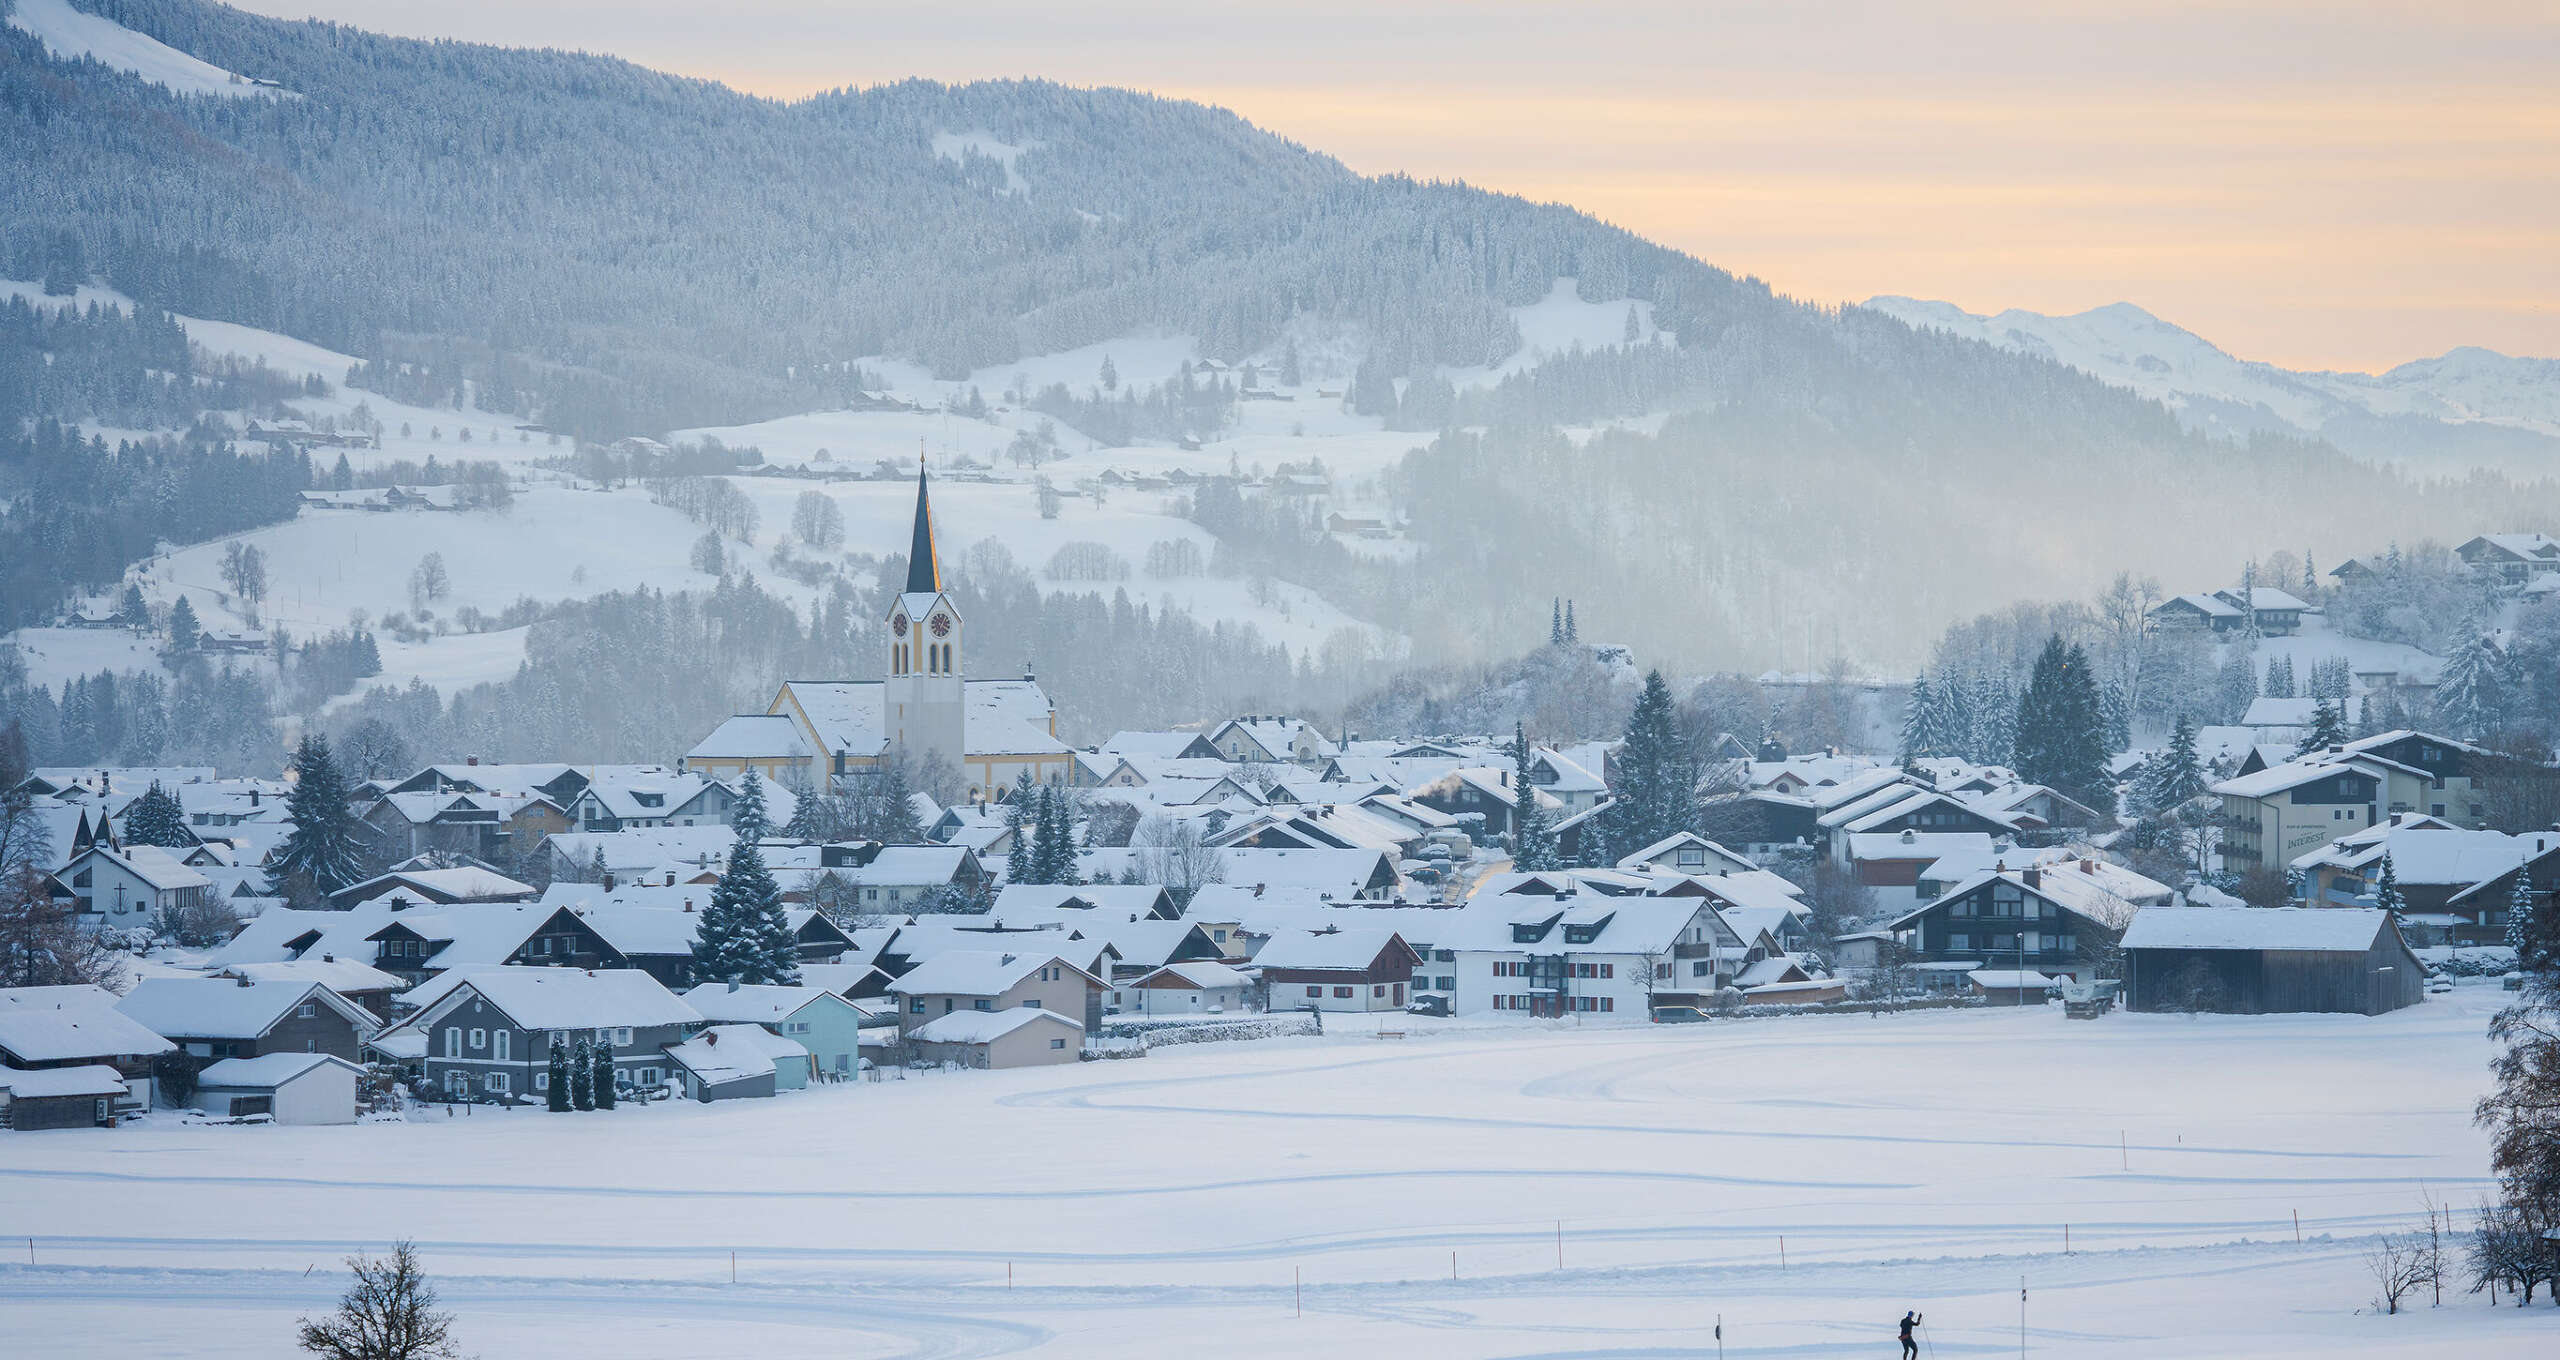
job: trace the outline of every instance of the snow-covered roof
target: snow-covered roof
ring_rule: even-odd
[[[527,1030],[558,1030],[612,1026],[652,1026],[695,1023],[704,1017],[646,972],[634,969],[602,970],[484,965],[450,970],[402,996],[418,1010],[403,1027],[424,1028],[436,1007],[466,986]]]
[[[2375,770],[2332,755],[2322,753],[2213,784],[2210,791],[2216,794],[2252,798],[2263,798],[2323,779],[2351,773],[2367,778],[2379,778]]]
[[[407,985],[400,977],[352,959],[325,959],[315,956],[296,960],[236,963],[221,969],[222,973],[261,982],[302,981],[318,984],[342,995],[401,990]]]
[[[2176,890],[2124,867],[2090,857],[2054,861],[2040,861],[2032,867],[1998,867],[1973,873],[1947,883],[1937,897],[1898,917],[1886,928],[1900,930],[1947,901],[1968,894],[1997,878],[2078,915],[2107,925],[2127,909],[2165,902],[2174,897]]]
[[[916,1042],[973,1044],[990,1042],[1032,1024],[1049,1023],[1060,1025],[1080,1035],[1084,1031],[1081,1022],[1072,1017],[1045,1008],[1014,1007],[993,1011],[956,1011],[936,1018],[910,1032],[909,1039]]]
[[[1180,757],[1187,751],[1205,743],[1205,737],[1199,732],[1124,730],[1115,733],[1096,748],[1099,753],[1124,757],[1151,757],[1169,759]]]
[[[83,1065],[74,1067],[28,1070],[0,1067],[0,1088],[18,1099],[28,1099],[123,1095],[127,1090],[125,1082],[114,1068],[103,1065]]]
[[[1365,970],[1398,936],[1394,930],[1374,927],[1353,927],[1319,931],[1293,930],[1273,935],[1253,956],[1253,966],[1263,969],[1310,970]]]
[[[2294,859],[2293,867],[2305,869],[2330,866],[2363,870],[2376,866],[2386,854],[2391,861],[2395,881],[2404,884],[2471,886],[2498,877],[2560,845],[2560,833],[2544,832],[2521,836],[2432,825],[2395,825],[2385,822]]]
[[[787,715],[773,714],[731,715],[686,753],[686,759],[757,760],[805,760],[811,753],[797,723]]]
[[[842,999],[825,987],[805,984],[805,964],[803,986],[702,983],[683,993],[683,999],[707,1019],[719,1023],[777,1024],[810,1004],[842,1003]]]
[[[681,1043],[666,1047],[668,1056],[708,1086],[774,1075],[778,1061],[796,1058],[806,1061],[808,1051],[796,1042],[770,1032],[755,1023],[717,1024]]]
[[[1982,988],[1996,990],[2018,989],[2029,990],[2050,987],[2054,979],[2034,970],[1998,969],[1977,969],[1967,973],[1967,979]]]
[[[162,847],[145,845],[126,847],[120,852],[101,843],[92,845],[84,854],[122,867],[156,891],[177,891],[192,888],[210,888],[211,880]]]
[[[2249,588],[2245,596],[2246,603],[2256,611],[2302,611],[2310,608],[2308,603],[2280,588],[2258,586]],[[2235,605],[2239,604],[2245,599],[2241,588],[2233,588],[2217,593],[2220,597]]]
[[[1025,941],[1021,949],[959,949],[939,951],[890,984],[890,992],[909,995],[999,996],[1046,966],[1063,963],[1072,968],[1058,948],[1063,937],[1040,932],[1030,938],[1043,940],[1037,948]],[[1024,936],[1009,937],[1021,942]]]
[[[378,1019],[317,983],[299,979],[263,981],[222,978],[161,978],[142,979],[117,1005],[118,1010],[160,1035],[193,1038],[249,1040],[263,1035],[305,1000],[330,1009],[355,1024],[361,1033],[378,1026]]]
[[[1185,961],[1165,965],[1126,985],[1145,988],[1187,988],[1199,990],[1231,989],[1247,986],[1251,980],[1239,970],[1218,961]]]
[[[158,1054],[174,1047],[167,1039],[117,1009],[117,997],[101,988],[83,985],[0,989],[0,1047],[21,1062],[56,1062],[95,1057],[116,1057]]]
[[[249,1058],[228,1058],[210,1064],[198,1074],[198,1089],[269,1089],[282,1086],[316,1068],[334,1065],[353,1071],[361,1071],[355,1064],[331,1055],[316,1053],[276,1052]]]
[[[363,881],[331,894],[332,900],[353,903],[369,902],[408,889],[415,896],[445,902],[524,900],[537,896],[537,889],[490,869],[467,866],[449,868],[394,871]]]
[[[2333,908],[2147,907],[2137,912],[2120,942],[2123,949],[2256,950],[2363,953],[2390,924],[2388,913],[2378,909]]]
[[[1744,867],[1750,866],[1751,861],[1719,844],[1693,832],[1681,831],[1619,858],[1615,862],[1619,868],[1630,868],[1674,852],[1684,847],[1695,847],[1703,850],[1709,862]]]
[[[2210,593],[2189,593],[2176,596],[2155,607],[2152,612],[2157,613],[2179,605],[2183,605],[2212,618],[2238,618],[2242,612],[2239,607]]]
[[[2508,532],[2481,535],[2461,546],[2466,549],[2475,544],[2486,544],[2505,556],[2527,561],[2560,561],[2560,541],[2539,532]]]
[[[1070,749],[1048,732],[1054,706],[1035,680],[968,680],[964,682],[966,741],[968,755],[1067,754]],[[878,755],[888,744],[883,722],[884,682],[875,681],[794,681],[784,682],[828,752],[841,751],[857,757]]]

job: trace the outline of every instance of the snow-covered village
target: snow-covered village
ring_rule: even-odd
[[[2128,94],[2078,18],[2041,54],[2089,83],[2022,123],[1869,73],[1962,194],[1840,198],[1886,173],[1790,96],[1649,104],[1698,34],[1809,78],[1896,69],[1935,29],[1786,35],[1793,18],[1529,6],[1499,33],[1418,20],[1320,42],[1273,15],[1007,13],[984,34],[863,29],[790,3],[746,26],[643,2],[614,22],[541,0],[387,22],[359,4],[0,0],[0,982],[0,1356],[462,1356],[1241,1357],[2548,1356],[2560,1345],[2560,372],[2546,297],[2472,311],[2318,313],[2234,217],[2169,263],[2098,215],[2009,222],[2094,243],[2057,265],[1982,224],[2077,190],[2023,123],[2069,125],[2129,198],[2273,213],[2260,184],[2148,179],[2184,132],[2114,128]],[[1738,154],[1718,189],[1625,196],[1679,148],[1611,137],[1638,111]],[[2290,73],[2265,110],[2375,86],[2361,51],[2248,38]],[[1438,82],[1475,59],[1556,67],[1526,116]],[[1443,100],[1309,80],[1348,41]],[[1614,24],[1662,49],[1598,75],[1552,54]],[[2431,165],[2487,145],[2412,116],[2370,134]],[[2322,234],[2363,201],[2299,169]],[[2238,40],[2186,11],[2156,19],[2190,51]],[[2276,163],[2289,134],[2249,116],[2216,123]],[[1161,44],[1106,58],[1074,23]]]

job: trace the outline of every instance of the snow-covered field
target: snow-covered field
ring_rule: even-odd
[[[477,1354],[973,1356],[1707,1356],[1719,1316],[1732,1356],[1890,1355],[1892,1318],[1916,1305],[1945,1354],[2003,1355],[2018,1344],[2021,1276],[2031,1354],[2084,1356],[2547,1355],[2560,1340],[2560,1311],[2493,1309],[2467,1295],[2396,1319],[2366,1315],[2359,1237],[2413,1221],[2425,1195],[2467,1206],[2483,1186],[2483,1141],[2467,1120],[2489,1050],[2480,1032],[2500,993],[2482,985],[2393,1016],[2065,1020],[2054,1011],[1757,1020],[1675,1028],[1424,1027],[1395,1043],[1334,1023],[1330,1037],[1161,1051],[1140,1062],[933,1076],[739,1103],[311,1129],[152,1127],[0,1137],[0,1328],[36,1355],[126,1352],[240,1357],[280,1353],[295,1313],[328,1305],[343,1254],[413,1237]]]
[[[300,97],[271,87],[258,86],[230,71],[201,60],[104,17],[74,9],[64,0],[17,0],[5,22],[37,37],[52,56],[66,59],[91,58],[108,67],[169,88],[176,93],[221,96],[277,95]]]

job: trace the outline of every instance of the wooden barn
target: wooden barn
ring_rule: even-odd
[[[2150,907],[2137,913],[2121,942],[2127,1006],[2136,1011],[2205,1010],[2240,1014],[2323,1012],[2378,1014],[2418,1003],[2423,994],[2423,969],[2386,911],[2342,908]]]

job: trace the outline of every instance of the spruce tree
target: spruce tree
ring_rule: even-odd
[[[128,844],[168,847],[183,847],[195,844],[195,838],[186,830],[185,815],[179,801],[154,780],[126,813],[123,840]]]
[[[1570,645],[1578,643],[1579,637],[1574,602],[1568,599],[1565,603],[1565,642]]]
[[[1513,769],[1512,781],[1515,805],[1512,841],[1514,870],[1525,872],[1548,871],[1559,867],[1556,841],[1549,815],[1539,804],[1537,791],[1531,779],[1532,749],[1525,736],[1525,726],[1516,724],[1511,750]]]
[[[772,831],[762,781],[757,771],[751,766],[744,772],[730,816],[730,824],[741,841],[760,842]]]
[[[2466,740],[2476,740],[2491,736],[2500,719],[2499,677],[2504,665],[2496,644],[2484,634],[2475,636],[2454,651],[2443,670],[2434,693],[2436,719],[2447,735]]]
[[[568,1112],[572,1109],[571,1092],[570,1057],[567,1045],[555,1034],[550,1042],[547,1076],[547,1106],[550,1112]]]
[[[1627,725],[1622,746],[1612,763],[1618,806],[1612,814],[1611,844],[1629,853],[1692,827],[1696,819],[1697,764],[1680,732],[1669,687],[1658,670],[1649,672]]]
[[[1554,597],[1551,603],[1551,620],[1549,646],[1560,647],[1565,643],[1561,597]]]
[[[2529,864],[2520,868],[2509,900],[2504,942],[2515,952],[2518,968],[2528,973],[2549,972],[2555,961],[2552,942],[2537,901]]]
[[[760,844],[740,831],[728,862],[700,917],[693,949],[693,974],[698,981],[720,982],[798,984],[798,949],[791,933],[778,886],[762,860]]]
[[[2272,698],[2295,698],[2295,678],[2290,656],[2278,655],[2270,660],[2267,666],[2263,686],[2263,695]]]
[[[270,892],[293,900],[296,905],[309,905],[361,879],[364,869],[356,819],[349,807],[347,784],[338,769],[325,736],[317,733],[304,737],[293,762],[294,785],[286,806],[293,829],[278,846],[269,866]]]
[[[2204,789],[2203,769],[2197,748],[2197,734],[2194,722],[2182,712],[2175,721],[2168,746],[2151,765],[2149,782],[2145,790],[2145,801],[2153,812],[2166,813],[2200,795]]]
[[[914,805],[914,794],[905,760],[891,760],[879,778],[879,812],[873,829],[875,838],[889,844],[916,844],[924,842],[925,836]]]
[[[123,592],[117,616],[118,622],[128,628],[138,630],[147,628],[149,621],[149,609],[137,584],[128,584]]]
[[[187,597],[181,594],[172,607],[169,622],[169,647],[177,652],[192,652],[200,642],[201,630],[196,613]]]
[[[2386,852],[2381,861],[2375,889],[2376,906],[2390,913],[2396,923],[2406,906],[2406,899],[2397,879],[2392,857]]]
[[[610,1042],[598,1042],[593,1049],[594,1065],[591,1080],[594,1109],[609,1110],[615,1108],[615,1070],[614,1051]]]
[[[577,1111],[594,1110],[593,1076],[594,1068],[589,1040],[582,1036],[577,1040],[570,1063],[571,1103]]]
[[[609,872],[602,847],[599,843],[594,849],[587,866],[588,882],[602,885]]]
[[[2013,766],[2022,778],[2057,790],[2103,811],[2112,811],[2113,799],[2108,795],[2102,707],[2084,649],[2066,648],[2058,635],[2050,637],[2035,663],[2028,685],[2019,702]]]
[[[1005,879],[1010,883],[1033,882],[1033,829],[1031,822],[1036,796],[1035,786],[1029,769],[1025,768],[1018,775],[1007,805],[1007,818],[1011,839],[1005,867]]]
[[[2347,741],[2346,725],[2340,707],[2325,699],[2315,701],[2311,723],[2292,754],[2298,758]]]
[[[1918,760],[1941,754],[1929,748],[1931,711],[1938,702],[1926,672],[1915,677],[1899,738],[1899,761],[1905,769],[1915,768]]]

